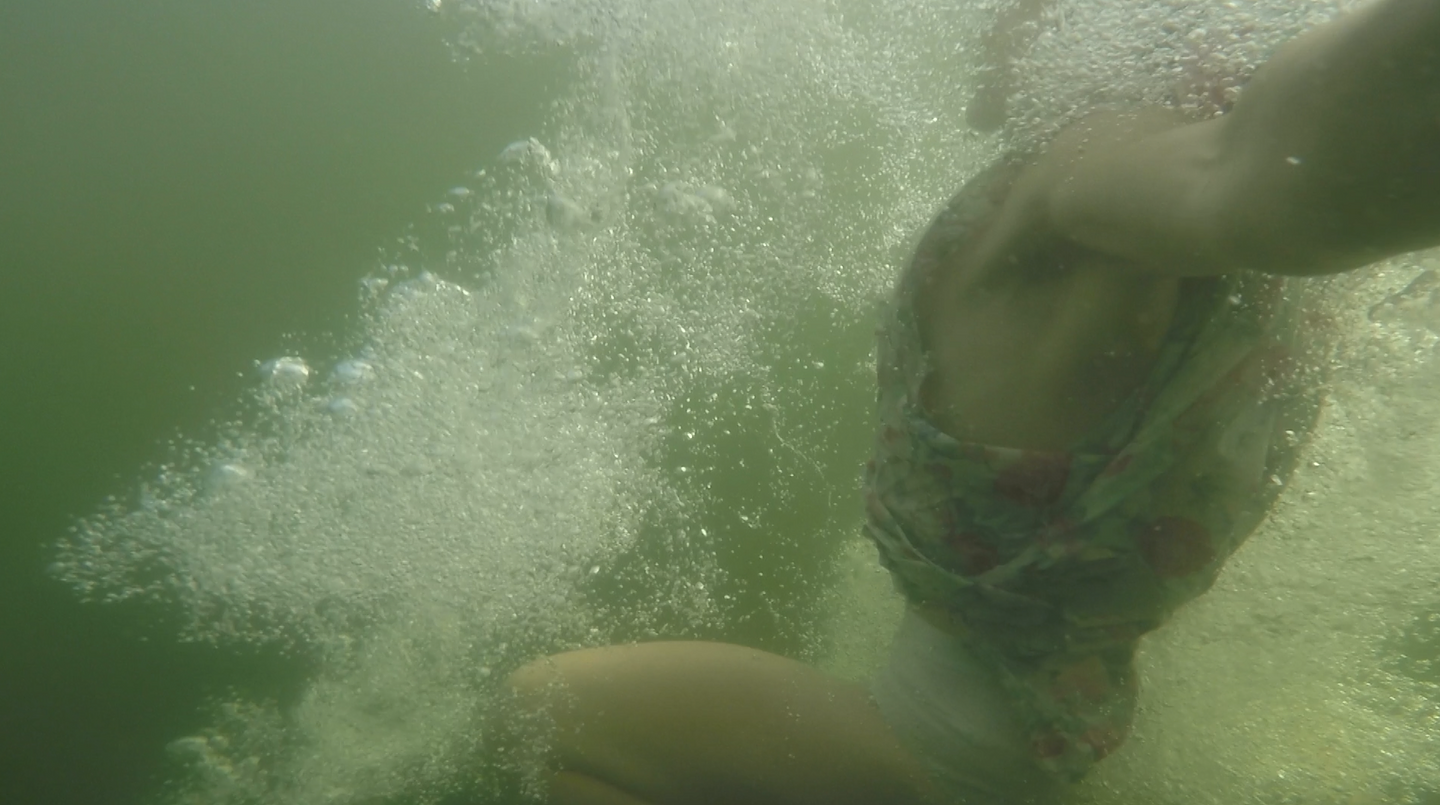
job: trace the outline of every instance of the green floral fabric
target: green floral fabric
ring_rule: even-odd
[[[970,182],[934,222],[902,280],[878,341],[879,429],[864,476],[868,532],[900,590],[914,603],[946,609],[968,647],[995,668],[1026,722],[1037,762],[1060,776],[1075,780],[1124,741],[1130,729],[1138,692],[1133,660],[1139,637],[1161,625],[1178,606],[1210,588],[1226,560],[1264,518],[1289,476],[1300,443],[1313,425],[1321,385],[1295,347],[1302,284],[1251,273],[1187,282],[1182,304],[1149,378],[1112,417],[1068,451],[1036,451],[960,442],[930,424],[920,406],[919,387],[928,369],[911,303],[927,262],[942,260],[970,239],[1001,201],[1020,165],[1000,163]]]

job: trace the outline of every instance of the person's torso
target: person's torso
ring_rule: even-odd
[[[921,338],[932,365],[921,389],[923,406],[933,423],[959,440],[1010,447],[1051,450],[1068,450],[1115,412],[1147,379],[1180,305],[1194,302],[1192,287],[1182,288],[1182,280],[1109,265],[1102,257],[1075,253],[1057,256],[1040,266],[1015,267],[1001,278],[980,278],[960,260],[930,267],[932,275],[916,278],[927,290],[916,302]]]
[[[1003,200],[1018,168],[999,165],[976,177],[935,221],[901,280],[892,317],[880,331],[880,430],[866,478],[873,533],[911,600],[958,608],[996,623],[998,637],[1010,641],[1006,619],[1049,622],[1033,649],[1078,641],[1094,625],[1102,642],[1132,640],[1160,623],[1174,607],[1208,587],[1226,558],[1263,517],[1279,490],[1314,416],[1315,381],[1294,349],[1297,300],[1281,279],[1243,273],[1219,278],[1156,281],[1092,266],[1020,266],[1007,281],[983,284],[964,274],[963,255]],[[997,611],[996,594],[1010,602]]]

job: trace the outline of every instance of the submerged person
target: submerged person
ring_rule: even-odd
[[[866,476],[867,530],[910,604],[887,666],[868,690],[775,655],[721,643],[661,642],[571,652],[531,663],[509,678],[520,703],[553,725],[548,800],[566,805],[1049,802],[1125,739],[1136,703],[1134,656],[1139,638],[1212,583],[1225,560],[1266,515],[1314,418],[1315,379],[1306,376],[1302,353],[1318,336],[1301,317],[1284,277],[1337,273],[1440,243],[1440,1],[1380,0],[1291,41],[1258,72],[1230,114],[1188,125],[1162,110],[1093,115],[1061,133],[1038,158],[1010,158],[973,179],[930,226],[901,282],[878,351],[880,426]]]

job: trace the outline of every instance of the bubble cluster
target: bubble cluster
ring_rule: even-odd
[[[1019,90],[1012,100],[1006,136],[1016,148],[1027,149],[1044,142],[1065,124],[1097,108],[1163,104],[1186,111],[1194,118],[1213,117],[1232,106],[1244,85],[1280,43],[1358,4],[1357,0],[1304,0],[1300,2],[1182,2],[1178,0],[1086,0],[1053,4],[1043,21],[1038,39],[1017,65]]]

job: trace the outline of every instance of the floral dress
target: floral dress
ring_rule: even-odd
[[[911,302],[927,262],[939,261],[972,236],[1001,202],[1021,164],[1013,161],[996,165],[970,182],[933,223],[904,276],[878,339],[879,429],[864,477],[868,532],[897,585],[912,603],[944,610],[967,647],[995,670],[1024,719],[1039,765],[1067,779],[1077,779],[1125,740],[1133,718],[1138,687],[1133,660],[1139,637],[1161,625],[1178,606],[1209,589],[1228,558],[1266,515],[1292,470],[1299,447],[1315,422],[1321,384],[1294,345],[1303,283],[1248,272],[1193,282],[1147,380],[1113,415],[1068,451],[1029,450],[960,442],[930,424],[920,404],[920,386],[928,368]]]

